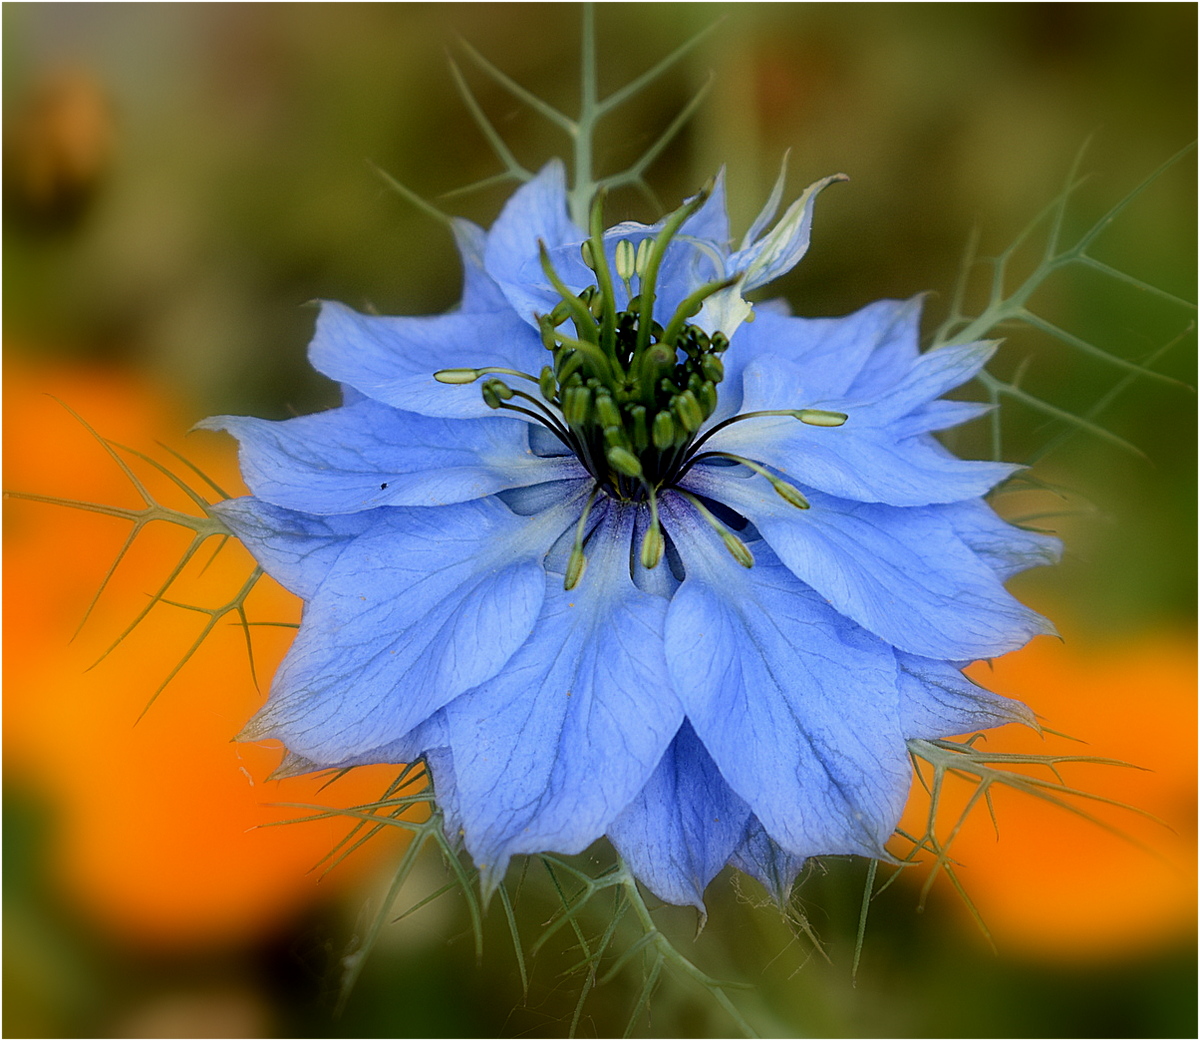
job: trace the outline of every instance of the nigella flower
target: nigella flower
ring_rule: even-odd
[[[342,407],[282,422],[223,416],[206,424],[235,434],[251,496],[221,504],[220,515],[270,573],[306,601],[301,629],[245,739],[279,738],[288,750],[284,771],[426,758],[449,833],[460,837],[491,888],[517,853],[578,853],[606,834],[638,877],[663,900],[700,906],[705,885],[730,862],[784,895],[805,857],[821,854],[883,856],[910,787],[906,739],[944,736],[1029,718],[1025,707],[976,687],[961,675],[961,664],[1013,650],[1050,626],[1004,591],[1005,578],[1056,556],[1055,540],[1008,526],[981,499],[1013,467],[955,459],[930,434],[978,415],[981,406],[941,398],[980,370],[994,346],[981,342],[918,353],[919,301],[880,301],[842,319],[795,319],[775,305],[751,307],[744,294],[790,269],[808,248],[813,202],[832,177],[811,187],[768,233],[779,192],[738,248],[731,249],[720,181],[656,225],[603,226],[599,199],[586,232],[568,219],[562,168],[554,163],[516,192],[489,233],[462,221],[454,225],[466,270],[462,306],[438,317],[372,317],[326,303],[311,348],[312,364],[345,388]]]

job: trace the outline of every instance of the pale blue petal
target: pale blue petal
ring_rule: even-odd
[[[269,701],[247,729],[248,739],[278,738],[294,752],[322,765],[334,765],[399,739],[454,697],[497,674],[530,633],[540,610],[545,582],[541,558],[559,530],[571,523],[569,507],[531,518],[519,517],[493,498],[437,508],[393,507],[353,516],[373,517],[374,524],[348,544],[308,602],[300,632],[276,674]]]
[[[954,522],[961,512],[940,507],[903,508],[842,500],[804,489],[812,508],[802,512],[779,497],[765,479],[738,477],[737,469],[696,466],[685,482],[691,489],[723,503],[751,521],[772,549],[796,576],[816,590],[840,612],[901,650],[928,657],[964,661],[996,656],[1021,647],[1035,635],[1053,630],[1045,620],[1021,604],[1004,589],[995,570],[959,537]]]
[[[229,431],[239,440],[239,460],[243,478],[256,496],[275,505],[320,514],[348,513],[388,505],[439,505],[487,496],[503,489],[583,475],[582,469],[570,460],[541,458],[530,450],[527,424],[493,416],[470,421],[422,416],[365,399],[351,406],[279,422],[246,417],[213,417],[197,425],[205,429]]]
[[[892,649],[850,623],[779,563],[764,544],[757,543],[754,568],[745,570],[727,555],[718,540],[686,515],[687,507],[671,496],[663,497],[668,528],[679,547],[687,575],[669,608],[665,632],[668,669],[691,723],[731,788],[748,803],[769,834],[794,857],[849,852],[878,857],[897,823],[909,787],[910,771],[899,719],[896,667]]]
[[[464,268],[464,282],[462,298],[456,312],[466,314],[483,314],[505,310],[510,306],[499,286],[483,266],[488,235],[484,230],[470,221],[460,218],[453,218],[452,228]]]
[[[608,836],[639,880],[662,900],[679,905],[691,904],[704,911],[703,893],[709,882],[720,872],[743,837],[750,814],[747,804],[730,790],[690,725],[685,722],[642,791],[609,827]]]
[[[871,426],[866,412],[855,413],[840,427],[811,426],[789,417],[756,417],[736,422],[712,435],[704,449],[729,452],[775,468],[803,490],[814,488],[845,499],[896,506],[921,506],[978,498],[1022,468],[1013,464],[960,460],[928,435],[897,438],[892,428]],[[826,407],[824,403],[805,402],[788,407]]]
[[[952,428],[977,419],[995,410],[996,406],[985,403],[942,399],[933,401],[896,420],[891,429],[898,439],[902,440],[922,434]]]
[[[1056,564],[1062,556],[1062,542],[1054,536],[1021,528],[1006,522],[983,500],[953,504],[945,508],[945,514],[964,543],[991,566],[1003,581],[1032,567]]]
[[[936,739],[1014,723],[1019,723],[1038,729],[1033,713],[1021,702],[1000,696],[973,683],[953,663],[931,660],[897,652],[899,681],[901,724],[906,738]]]
[[[893,362],[896,371],[889,371],[891,385],[903,376],[917,356],[917,338],[919,330],[919,301],[879,300],[848,316],[836,318],[805,318],[784,316],[756,309],[756,319],[738,328],[726,360],[738,359],[741,370],[753,360],[764,355],[781,357],[801,367],[804,391],[815,401],[844,399],[869,359],[877,355]]]
[[[578,587],[568,593],[557,576],[548,576],[543,610],[529,639],[494,678],[449,704],[446,712],[467,847],[484,876],[485,890],[499,882],[511,855],[547,851],[578,853],[599,837],[645,785],[682,721],[682,711],[667,676],[661,640],[666,601],[639,591],[629,579],[631,511],[612,507],[588,543],[589,564]]]
[[[726,269],[731,273],[746,271],[746,277],[739,289],[745,292],[774,280],[794,267],[807,251],[810,244],[813,209],[817,195],[828,185],[847,179],[843,174],[827,177],[809,186],[788,209],[774,228],[749,247],[738,251],[729,258]]]
[[[310,599],[346,549],[358,537],[378,523],[378,517],[366,513],[341,516],[319,517],[283,509],[250,497],[243,497],[218,503],[211,507],[216,516],[226,525],[270,575],[288,590],[306,600]]]
[[[796,878],[803,866],[806,858],[793,855],[784,850],[767,833],[756,817],[750,817],[742,841],[731,857],[731,864],[760,881],[778,905],[783,906],[787,902]]]
[[[509,303],[521,320],[536,327],[534,315],[547,313],[558,301],[558,297],[541,269],[539,261],[539,239],[551,253],[558,247],[571,242],[577,243],[587,236],[570,219],[568,215],[564,168],[557,159],[549,163],[531,180],[519,188],[508,201],[489,233],[484,254],[484,268],[500,287]]]
[[[350,385],[366,396],[395,407],[425,415],[461,418],[497,415],[483,403],[478,384],[449,385],[436,382],[432,373],[447,368],[507,367],[537,375],[547,356],[536,333],[509,311],[474,314],[456,313],[431,317],[379,317],[359,314],[338,303],[324,302],[308,353],[313,366],[331,378]]]
[[[723,250],[727,250],[730,239],[729,223],[727,213],[725,179],[725,168],[721,167],[714,179],[713,187],[709,197],[697,212],[690,216],[680,228],[678,235],[708,241]],[[664,221],[660,221],[655,227],[660,227]],[[691,201],[694,196],[685,201]]]

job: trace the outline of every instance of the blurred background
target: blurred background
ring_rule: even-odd
[[[520,160],[533,169],[566,149],[563,138],[479,72],[458,42],[463,37],[519,82],[570,113],[576,102],[580,8],[567,4],[4,4],[4,488],[138,509],[142,503],[121,470],[64,404],[106,437],[181,467],[157,442],[185,453],[231,494],[240,491],[231,441],[186,430],[206,414],[246,412],[277,419],[334,405],[335,391],[304,362],[317,297],[389,313],[437,313],[457,301],[461,270],[446,230],[384,185],[370,162],[451,212],[490,224],[510,188],[439,198],[500,169],[454,86],[449,55]],[[325,874],[312,870],[346,830],[338,821],[258,828],[299,813],[279,803],[356,804],[380,794],[390,773],[360,770],[325,790],[313,780],[266,781],[279,750],[229,742],[260,701],[239,630],[223,621],[139,721],[148,701],[205,626],[206,616],[165,604],[91,672],[188,545],[180,531],[146,528],[76,638],[71,638],[130,528],[124,520],[10,500],[5,521],[5,1035],[30,1037],[553,1036],[567,1031],[581,982],[545,951],[524,994],[501,914],[492,913],[479,965],[461,899],[450,893],[386,931],[342,1017],[332,1016],[341,964],[377,911],[402,842],[383,836]],[[1136,454],[1012,404],[1004,412],[1004,457],[1023,462],[1053,442],[1034,474],[1063,492],[1003,497],[1009,516],[1041,514],[1068,544],[1063,566],[1021,577],[1014,591],[1055,620],[1065,641],[1044,640],[976,675],[1087,745],[1004,731],[988,747],[1112,756],[1150,769],[1068,767],[1068,782],[1156,814],[1168,827],[1102,805],[1096,811],[1147,849],[1028,798],[997,796],[998,835],[980,812],[958,837],[959,876],[992,934],[994,949],[944,878],[917,912],[922,869],[912,869],[874,903],[856,981],[850,972],[865,865],[834,860],[811,871],[798,895],[821,949],[781,920],[751,883],[725,875],[710,889],[710,920],[693,953],[710,973],[756,984],[741,1006],[764,1035],[1170,1037],[1195,1033],[1195,517],[1194,336],[1156,354],[1188,327],[1194,312],[1079,268],[1056,276],[1032,301],[1036,312],[1094,344],[1178,380],[1133,382],[1095,420],[1139,449]],[[646,176],[667,209],[725,164],[735,233],[748,226],[790,149],[789,190],[840,170],[852,178],[821,197],[810,256],[775,287],[803,315],[843,314],[876,299],[929,291],[930,331],[945,313],[972,232],[985,256],[1002,251],[1061,188],[1078,149],[1090,138],[1067,227],[1079,233],[1195,135],[1196,9],[1188,4],[676,4],[598,4],[597,33],[602,95],[620,87],[709,23],[722,21],[691,55],[602,126],[597,154],[602,174],[635,160],[711,75],[712,92]],[[1195,158],[1189,153],[1135,200],[1095,244],[1097,258],[1187,300],[1195,291]],[[1067,411],[1086,413],[1124,378],[1121,368],[1015,328],[999,371],[1026,364],[1023,386]],[[726,1036],[733,1026],[706,996],[667,979],[635,1034]],[[622,1033],[642,981],[634,968],[593,992],[579,1027],[588,1036]],[[205,571],[191,567],[179,603],[221,604],[249,569],[233,547]],[[255,619],[294,624],[299,605],[263,582],[250,603]],[[257,674],[265,681],[287,645],[288,628],[254,629]],[[398,907],[436,892],[446,876],[427,856]],[[608,218],[656,218],[650,202],[633,192],[613,198]],[[984,455],[987,431],[965,431],[955,449]],[[138,463],[155,495],[175,495],[161,475]],[[696,925],[690,912],[667,918],[686,940]],[[539,908],[527,908],[522,928],[536,937]]]

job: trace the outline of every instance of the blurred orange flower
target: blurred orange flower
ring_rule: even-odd
[[[189,543],[187,532],[150,524],[117,570],[78,640],[71,635],[131,528],[129,522],[44,504],[10,500],[5,531],[5,772],[10,791],[28,795],[53,813],[53,873],[65,899],[116,933],[145,942],[189,944],[255,935],[394,852],[400,836],[378,837],[334,871],[321,891],[313,867],[349,829],[346,819],[256,828],[298,814],[273,804],[291,802],[346,806],[376,800],[396,773],[390,766],[355,771],[324,792],[316,778],[264,781],[280,759],[278,747],[230,742],[264,697],[250,679],[244,633],[226,617],[140,720],[150,696],[201,632],[208,616],[166,604],[158,604],[141,626],[92,672],[85,671],[148,602]],[[127,374],[80,367],[24,367],[9,363],[5,383],[5,488],[134,508],[142,506],[125,476],[96,440],[44,391],[52,390],[107,438],[153,454],[158,439],[176,444],[191,422],[160,388]],[[168,595],[174,600],[213,606],[235,594],[254,564],[239,546],[230,543],[200,575],[213,547],[207,545]],[[233,495],[242,492],[231,447],[200,434],[183,451]],[[251,620],[296,622],[299,601],[264,579],[248,600]],[[253,630],[258,677],[265,685],[290,640],[289,628],[258,627]],[[140,466],[156,495],[170,495],[169,484]]]
[[[1062,766],[1063,780],[1073,787],[1153,814],[1168,826],[1092,800],[1073,800],[1076,805],[1124,832],[1127,839],[1043,801],[1002,788],[994,788],[997,825],[994,829],[984,805],[977,806],[950,850],[959,877],[1003,953],[1086,959],[1133,953],[1194,935],[1196,911],[1196,647],[1194,634],[1163,632],[1107,643],[1070,636],[1063,642],[1043,638],[989,666],[980,663],[968,670],[977,683],[1027,702],[1045,726],[1088,742],[1080,745],[1048,734],[1043,742],[1030,731],[1011,726],[986,735],[988,751],[1097,756],[1116,759],[1145,769],[1079,764]],[[915,788],[902,827],[921,833],[929,802]],[[953,822],[956,810],[947,804],[941,817],[944,829]],[[964,782],[952,798],[960,808],[968,788]]]

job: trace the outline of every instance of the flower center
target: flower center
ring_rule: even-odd
[[[724,367],[721,356],[730,345],[723,332],[709,334],[692,322],[710,296],[734,286],[742,275],[702,284],[681,301],[665,328],[653,318],[658,273],[667,249],[684,222],[705,204],[710,186],[665,219],[659,233],[636,244],[626,238],[615,243],[611,266],[606,255],[602,220],[603,192],[599,193],[592,207],[590,237],[581,245],[583,262],[596,277],[592,285],[577,293],[568,288],[554,267],[544,243],[539,242],[542,269],[561,299],[548,314],[537,316],[542,342],[552,359],[537,376],[505,368],[445,369],[433,374],[440,382],[465,385],[487,375],[480,390],[488,407],[519,412],[545,426],[572,452],[597,482],[578,523],[575,547],[567,567],[566,588],[574,587],[584,567],[583,544],[587,517],[598,493],[624,503],[648,503],[651,517],[639,552],[643,567],[655,568],[663,556],[664,538],[658,519],[657,494],[675,485],[697,460],[717,456],[747,466],[766,479],[785,500],[803,510],[809,507],[802,493],[757,462],[725,452],[700,452],[706,440],[729,423],[765,415],[788,415],[814,425],[837,426],[847,419],[844,414],[807,409],[745,413],[719,423],[698,437],[701,426],[715,413]],[[732,555],[746,567],[754,563],[748,549],[694,495],[680,491],[719,534]],[[538,396],[512,387],[501,376],[513,376],[536,385]],[[618,312],[613,274],[625,288],[626,306]]]

